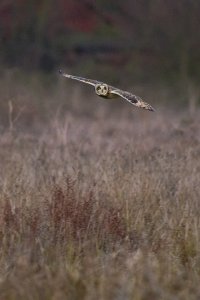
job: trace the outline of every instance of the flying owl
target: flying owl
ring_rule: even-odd
[[[145,102],[139,97],[133,94],[114,87],[99,81],[89,79],[71,75],[64,73],[60,70],[59,69],[59,73],[63,76],[72,79],[77,80],[84,83],[92,85],[95,89],[95,93],[99,96],[107,99],[111,99],[117,97],[121,97],[123,98],[132,104],[138,107],[151,111],[155,111],[153,107],[147,103]]]

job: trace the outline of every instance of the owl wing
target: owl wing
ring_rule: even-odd
[[[153,107],[147,103],[145,102],[139,97],[133,94],[126,91],[125,91],[118,89],[113,88],[110,92],[111,94],[115,94],[123,98],[132,104],[138,107],[151,111],[155,111]]]
[[[89,84],[93,86],[94,86],[99,83],[101,83],[101,82],[94,80],[80,77],[71,75],[65,73],[61,70],[59,70],[59,74],[60,74],[65,77],[79,81],[84,83]]]

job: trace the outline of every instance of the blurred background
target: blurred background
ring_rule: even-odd
[[[18,94],[21,98],[27,93],[36,94],[37,98],[44,98],[44,92],[49,98],[49,103],[54,102],[55,98],[59,101],[67,90],[57,73],[58,68],[63,68],[66,72],[85,77],[95,78],[123,88],[129,88],[154,104],[181,105],[186,105],[191,112],[195,111],[199,98],[200,54],[200,20],[199,16],[200,6],[200,1],[192,0],[175,1],[171,0],[108,0],[80,0],[0,0],[0,72],[1,80],[0,89],[2,101],[6,107],[5,100],[18,102]],[[73,86],[76,94],[80,84],[66,83],[66,85]],[[52,92],[57,93],[53,101]],[[22,99],[19,105],[23,106]]]

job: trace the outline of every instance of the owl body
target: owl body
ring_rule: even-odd
[[[120,97],[111,93],[109,93],[105,96],[106,95],[97,95],[100,97],[104,99],[111,99]]]
[[[94,80],[76,76],[71,75],[64,73],[60,70],[59,73],[63,76],[72,79],[94,86],[95,90],[95,93],[100,97],[106,99],[111,99],[119,97],[123,98],[132,104],[136,106],[150,111],[154,111],[153,107],[149,104],[145,102],[139,97],[133,94],[114,87],[102,82]]]

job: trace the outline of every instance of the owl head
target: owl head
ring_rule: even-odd
[[[95,87],[95,91],[97,95],[102,96],[107,96],[109,91],[108,85],[106,84],[99,83],[101,84],[96,84]]]

